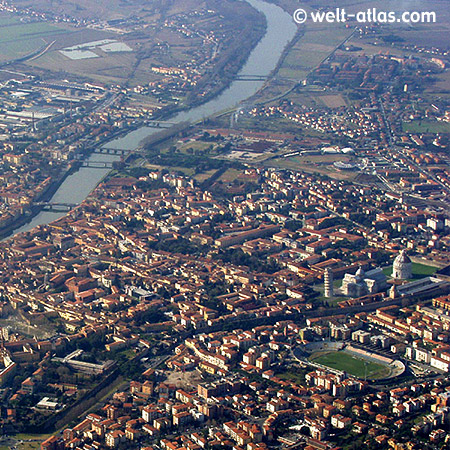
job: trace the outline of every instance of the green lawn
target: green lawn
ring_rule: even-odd
[[[282,380],[289,381],[299,385],[304,385],[305,383],[305,375],[306,371],[304,370],[299,370],[297,373],[291,370],[283,373],[276,374],[276,377],[280,378]]]
[[[313,362],[321,364],[337,370],[344,371],[356,377],[364,379],[366,369],[367,371],[367,378],[372,379],[383,378],[389,375],[390,371],[386,366],[362,359],[359,358],[343,351],[334,352],[320,353],[312,355],[310,359]]]
[[[17,446],[18,450],[36,450],[40,449],[40,442],[23,442],[22,444],[18,444]]]
[[[15,25],[21,22],[16,18],[9,16],[0,16],[0,27],[11,25]]]
[[[422,121],[403,122],[402,127],[404,132],[413,133],[450,133],[450,123],[443,122],[420,120]]]
[[[412,264],[412,268],[413,278],[421,278],[429,276],[434,274],[437,270],[437,268],[435,267],[413,262]]]
[[[20,433],[13,436],[17,440],[45,440],[54,434],[50,433],[44,434],[34,434]]]
[[[337,307],[338,303],[345,300],[348,300],[348,297],[339,296],[337,297],[329,298],[323,297],[323,301],[326,301],[330,307]]]
[[[414,280],[424,278],[433,275],[438,269],[435,267],[413,262],[412,265],[412,272],[413,276],[412,279]],[[383,269],[384,274],[388,277],[392,277],[392,266],[390,266]]]
[[[29,434],[21,433],[14,436],[14,438],[17,442],[17,446],[18,450],[39,450],[41,442],[53,435],[51,434]],[[27,440],[31,440],[33,442],[27,442]],[[18,442],[22,440],[23,441],[21,444]],[[1,446],[0,450],[3,450]]]

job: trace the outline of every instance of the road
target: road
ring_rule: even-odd
[[[119,96],[119,94],[117,93],[115,93],[111,95],[107,95],[107,97],[102,101],[100,105],[98,105],[94,108],[94,112],[100,112],[110,107],[116,100]]]

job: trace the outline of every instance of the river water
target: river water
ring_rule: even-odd
[[[292,40],[296,32],[297,28],[290,15],[277,6],[265,2],[261,0],[245,0],[265,15],[267,23],[267,30],[265,35],[253,50],[239,75],[257,75],[268,76],[276,66],[286,45]],[[217,97],[202,105],[179,113],[169,120],[172,122],[197,121],[216,113],[233,107],[247,99],[257,92],[263,85],[264,81],[240,81],[236,80]],[[68,177],[53,196],[52,201],[56,203],[69,203],[78,204],[82,202],[110,170],[84,167]],[[160,130],[156,128],[142,127],[121,138],[111,141],[103,146],[107,148],[134,150],[144,138]],[[66,214],[47,211],[42,211],[27,224],[14,230],[13,235],[53,221]],[[117,156],[102,154],[93,154],[89,159],[93,161],[111,161],[118,160]]]

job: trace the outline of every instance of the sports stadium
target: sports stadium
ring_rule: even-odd
[[[325,341],[321,342],[312,342],[295,348],[293,352],[295,357],[300,361],[313,367],[326,370],[335,373],[346,373],[357,378],[370,381],[377,381],[394,378],[403,374],[406,368],[401,361],[392,359],[369,351],[358,348],[346,342],[334,342]]]

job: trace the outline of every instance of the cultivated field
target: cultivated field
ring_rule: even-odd
[[[315,97],[318,99],[322,102],[329,108],[337,108],[342,107],[347,105],[347,104],[344,98],[341,94],[336,94],[332,95],[322,95]]]
[[[353,31],[344,27],[325,25],[312,25],[307,27],[304,34],[289,53],[281,67],[278,76],[284,77],[298,81],[305,79],[307,75],[341,43]]]
[[[25,23],[3,12],[0,16],[0,62],[24,56],[42,47],[65,34],[70,33],[70,28],[53,25],[42,22]]]
[[[444,98],[450,98],[450,71],[446,71],[441,73],[436,76],[437,80],[434,84],[428,87],[426,92],[432,95],[438,94]]]
[[[0,58],[7,59],[10,55],[21,56],[41,47],[47,42],[57,41],[45,54],[27,63],[34,68],[59,74],[71,74],[81,79],[131,86],[146,86],[150,83],[161,83],[163,89],[171,76],[156,73],[151,69],[184,66],[189,65],[198,70],[205,84],[196,91],[195,85],[190,91],[192,101],[205,90],[213,92],[220,88],[220,84],[211,68],[216,64],[225,70],[236,70],[235,59],[250,50],[251,45],[263,31],[263,22],[253,8],[245,2],[206,0],[161,0],[155,1],[133,0],[90,1],[82,0],[75,2],[68,0],[15,0],[14,5],[19,9],[26,8],[48,15],[50,24],[34,23],[21,23],[16,31],[9,22],[10,16],[0,20],[0,28],[11,28],[7,35],[9,45],[0,50]],[[115,50],[99,48],[90,49],[91,54],[76,52],[60,53],[68,47],[108,38],[116,40]],[[162,101],[184,100],[187,92],[181,86],[178,91],[167,89],[168,94],[148,95],[150,104],[157,98]],[[64,14],[72,20],[73,26],[53,25],[53,21]],[[83,18],[97,22],[86,29],[80,22]],[[175,75],[173,84],[184,84]],[[213,33],[218,35],[216,39],[205,39]],[[30,21],[30,16],[24,15],[21,20]],[[17,34],[21,42],[17,45]]]

